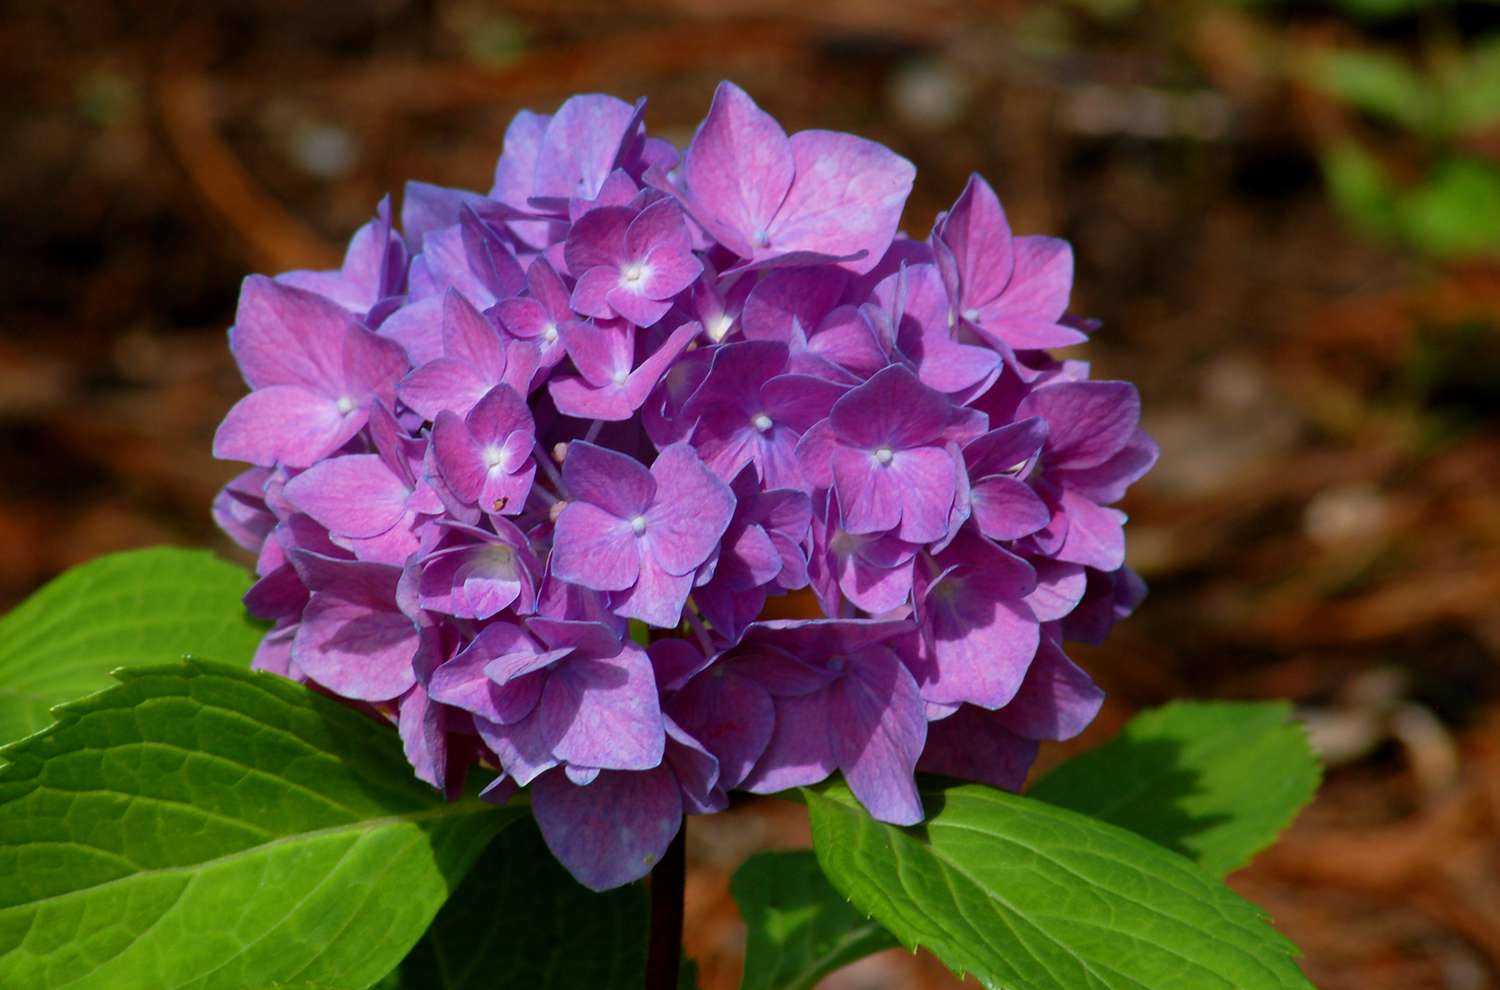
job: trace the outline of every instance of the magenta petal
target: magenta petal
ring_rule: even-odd
[[[1073,272],[1072,248],[1064,241],[1055,238],[1038,236],[1017,237],[1013,245],[1015,264],[1013,275],[1004,293],[1003,302],[1008,315],[1031,317],[1039,320],[1056,322],[1065,313],[1071,288]]]
[[[641,291],[618,283],[618,276],[614,276],[617,283],[608,291],[606,299],[610,310],[634,325],[641,327],[649,327],[658,322],[671,308],[671,300],[661,301],[650,298]],[[590,273],[601,271],[605,269],[594,269]]]
[[[951,715],[929,725],[926,746],[918,765],[920,770],[978,782],[1017,793],[1024,783],[1038,748],[1037,741],[1016,735],[1004,726],[996,713],[966,705]]]
[[[873,473],[894,475],[899,490],[904,493],[900,527],[897,534],[900,539],[913,543],[926,543],[938,540],[947,534],[949,517],[957,490],[957,470],[953,455],[940,447],[923,447],[897,452],[887,469],[878,469]]]
[[[831,688],[829,707],[831,752],[856,797],[876,819],[902,825],[916,824],[924,817],[914,778],[915,767],[926,737],[925,708],[917,684],[894,651],[876,645],[848,658],[849,674]]]
[[[668,712],[718,759],[720,773],[719,784],[726,789],[736,787],[749,773],[768,745],[775,723],[775,705],[763,687],[730,671],[711,669],[694,678],[668,701]]]
[[[359,538],[375,537],[389,530],[403,518],[411,492],[403,481],[395,476],[376,454],[359,454],[336,457],[320,462],[291,480],[285,487],[285,496],[294,505],[334,533]]]
[[[903,447],[928,444],[942,435],[953,416],[954,405],[945,395],[922,384],[910,370],[899,364],[884,369],[862,385],[849,391],[835,403],[829,414],[832,425],[846,442],[872,451],[880,446]]]
[[[1012,478],[1000,476],[994,476],[974,482],[970,492],[970,500],[972,516],[985,536],[1000,541],[1020,539],[1045,527],[1051,517],[1050,510],[1029,486]]]
[[[630,643],[618,655],[607,659],[568,659],[557,666],[548,680],[537,709],[544,733],[555,740],[552,752],[560,759],[581,766],[620,770],[646,770],[661,763],[666,740],[651,666],[644,651]]]
[[[433,420],[445,409],[463,416],[493,383],[471,363],[452,358],[439,358],[413,370],[399,383],[397,392],[403,402],[426,419]]]
[[[1056,621],[1070,614],[1083,598],[1087,588],[1087,573],[1084,566],[1043,558],[1030,561],[1037,574],[1037,587],[1025,600],[1040,622]]]
[[[852,135],[813,130],[792,135],[790,144],[795,164],[795,177],[769,231],[768,243],[756,251],[756,258],[804,251],[842,257],[859,256],[854,259],[838,265],[859,275],[876,267],[892,241],[915,176],[913,164],[881,145]]]
[[[1067,535],[1056,555],[1060,560],[1086,565],[1107,572],[1123,567],[1125,550],[1123,526],[1125,514],[1116,509],[1101,507],[1081,496],[1065,490],[1062,495],[1062,505],[1068,519]]]
[[[810,785],[826,779],[838,766],[830,739],[829,691],[820,690],[806,695],[775,698],[775,726],[764,751],[753,768],[739,786],[753,793],[769,794],[793,787]]]
[[[1044,639],[1020,689],[1010,703],[997,713],[997,722],[1019,735],[1034,739],[1061,740],[1074,737],[1090,724],[1102,706],[1104,693],[1085,672],[1070,660],[1056,643]]]
[[[645,514],[644,543],[648,551],[669,574],[685,574],[702,564],[713,550],[726,528],[734,511],[735,499],[728,487],[702,462],[691,446],[679,442],[668,447],[659,454],[651,469],[657,488],[656,498]]]
[[[548,847],[580,883],[598,892],[617,887],[646,875],[665,852],[682,823],[682,804],[680,786],[670,768],[662,767],[642,772],[604,772],[584,788],[571,783],[563,772],[548,773],[535,779],[531,789],[533,811]]]
[[[628,520],[622,519],[589,502],[574,501],[567,504],[556,523],[551,561],[552,572],[558,579],[602,591],[626,590],[636,583],[642,565],[638,539]]]
[[[1044,385],[1028,395],[1018,406],[1017,418],[1040,414],[1050,426],[1044,456],[1048,469],[1090,469],[1103,463],[1131,442],[1135,435],[1140,412],[1139,394],[1130,383],[1083,381]]]
[[[682,610],[693,584],[692,572],[680,575],[669,574],[650,554],[640,558],[638,578],[625,593],[612,598],[615,613],[625,618],[635,618],[661,628],[675,627],[680,623]]]
[[[312,679],[342,696],[365,701],[386,701],[400,696],[416,682],[412,665],[418,643],[418,632],[412,621],[396,610],[384,611],[322,592],[314,594],[305,611],[292,646],[292,659]]]
[[[616,98],[600,94],[581,94],[568,98],[548,122],[537,155],[532,196],[593,199],[614,167],[623,145],[631,136],[632,125],[638,123],[637,108]]]
[[[441,708],[430,700],[421,685],[417,683],[401,700],[399,706],[398,728],[405,754],[418,778],[436,788],[443,789],[447,784],[447,738],[442,726]]]
[[[466,504],[473,505],[480,499],[487,472],[480,449],[465,423],[454,412],[442,411],[437,415],[431,434],[431,447],[433,460],[444,482],[453,495]]]
[[[570,301],[570,307],[585,316],[605,319],[614,318],[618,314],[611,301],[611,293],[618,288],[620,281],[619,269],[612,264],[591,267],[582,271],[574,288]]]
[[[960,290],[959,299],[967,306],[986,302],[999,296],[1011,279],[1015,264],[1010,227],[998,198],[987,182],[973,173],[958,200],[940,222],[937,234],[952,253],[953,269],[949,278]]]
[[[889,467],[878,462],[872,452],[841,446],[834,451],[832,461],[834,483],[843,511],[843,527],[852,534],[880,533],[895,529],[901,521],[903,503],[906,493],[901,480]]]
[[[792,182],[796,166],[787,136],[775,119],[759,108],[743,90],[728,81],[718,84],[709,112],[687,149],[682,176],[692,200],[694,216],[715,239],[742,257],[750,258],[758,234],[764,237]]]
[[[221,459],[238,460],[269,467],[279,463],[292,467],[306,467],[338,449],[360,430],[367,418],[363,410],[341,411],[335,398],[295,385],[273,385],[250,393],[239,400],[230,410],[216,432],[213,445],[214,456]]]
[[[571,500],[591,503],[622,519],[629,519],[644,512],[657,492],[657,481],[652,472],[628,455],[582,441],[576,441],[569,444],[562,470],[562,477]]]
[[[230,330],[230,345],[247,383],[255,390],[273,385],[301,385],[321,392],[342,381],[342,363],[345,334],[355,324],[353,316],[333,301],[315,293],[287,286],[260,275],[247,276],[242,284],[234,326]]]

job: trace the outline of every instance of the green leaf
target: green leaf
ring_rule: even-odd
[[[1126,830],[1055,806],[982,786],[918,779],[928,817],[923,825],[904,829],[872,820],[842,783],[805,791],[818,861],[835,887],[909,946],[924,945],[958,973],[972,972],[984,986],[1020,990],[1301,990],[1311,987],[1290,958],[1296,948],[1267,925],[1261,912],[1188,861]]]
[[[1439,95],[1432,84],[1405,61],[1397,56],[1367,49],[1345,48],[1320,51],[1310,54],[1303,76],[1309,85],[1322,90],[1334,99],[1377,117],[1383,118],[1414,131],[1424,132],[1433,125]]]
[[[474,798],[447,804],[412,776],[394,732],[360,713],[282,678],[191,660],[180,664],[118,671],[118,686],[57,708],[58,725],[0,751],[11,763],[0,772],[0,986],[19,990],[236,987],[363,988],[398,964],[501,823],[524,810],[502,811]]]
[[[1300,724],[1288,721],[1289,706],[1284,703],[1177,702],[1136,717],[1114,741],[1062,764],[1031,788],[1028,795],[1124,827],[1194,860],[1216,876],[1238,868],[1271,842],[1316,792],[1321,772]]]
[[[1439,162],[1420,186],[1407,193],[1399,205],[1405,235],[1415,247],[1429,255],[1440,257],[1469,256],[1500,253],[1500,169],[1481,159],[1455,155]]]
[[[1374,156],[1352,141],[1342,141],[1329,146],[1320,152],[1320,166],[1335,207],[1365,236],[1381,240],[1395,237],[1399,232],[1397,209],[1400,192],[1383,164]]]
[[[391,985],[404,990],[604,990],[636,990],[643,984],[649,923],[649,903],[644,882],[597,894],[583,887],[556,861],[529,815],[515,819],[492,841],[472,871],[438,914],[431,928],[401,965],[398,981]]]
[[[266,627],[249,618],[240,600],[252,581],[248,573],[205,552],[168,548],[154,548],[105,556],[66,572],[32,595],[0,622],[0,744],[20,738],[50,725],[50,707],[110,687],[109,671],[116,667],[161,662],[187,653],[228,663],[248,664]]]
[[[837,969],[856,960],[899,944],[887,931],[852,908],[845,898],[830,886],[811,851],[757,853],[748,859],[734,875],[730,888],[748,930],[741,990],[806,990]]]

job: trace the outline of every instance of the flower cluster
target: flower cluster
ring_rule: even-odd
[[[1095,716],[1102,694],[1061,649],[1065,639],[1098,641],[1144,592],[1123,561],[1123,514],[1111,507],[1158,453],[1140,428],[1137,390],[1047,351],[1084,341],[1093,324],[1066,316],[1072,272],[1070,248],[1055,238],[1012,235],[994,191],[977,175],[924,240],[896,232],[915,168],[883,145],[817,129],[789,135],[739,88],[724,82],[684,154],[644,132],[643,109],[603,95],[574,96],[552,115],[523,112],[512,121],[487,195],[409,183],[396,230],[387,202],[353,238],[341,269],[246,279],[229,339],[250,392],[231,408],[215,439],[215,455],[256,465],[227,485],[214,506],[222,528],[259,557],[248,608],[273,622],[256,662],[395,721],[417,776],[453,794],[475,762],[499,771],[485,794],[501,801],[523,786],[551,850],[585,884],[603,890],[646,874],[689,814],[724,809],[730,790],[769,793],[841,774],[873,816],[895,824],[921,821],[916,769],[1019,788],[1040,740],[1072,736]]]

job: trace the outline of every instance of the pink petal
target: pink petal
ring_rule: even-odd
[[[239,400],[230,410],[216,432],[213,445],[214,456],[221,459],[245,461],[268,467],[280,463],[292,467],[306,467],[338,449],[360,430],[368,418],[362,409],[340,412],[335,398],[295,385],[273,385],[250,393]]]
[[[291,503],[336,534],[360,538],[376,537],[392,528],[405,514],[410,491],[402,480],[394,475],[376,454],[359,454],[336,457],[320,462],[287,483],[284,494]]]
[[[743,90],[728,81],[718,84],[708,115],[699,127],[687,151],[683,167],[683,179],[691,199],[694,216],[716,240],[741,257],[751,258],[757,235],[767,232],[793,181],[796,168],[792,148],[784,131],[772,116],[761,110]]]
[[[795,164],[795,177],[770,228],[769,244],[757,246],[755,259],[800,251],[858,257],[838,265],[859,275],[877,266],[894,236],[916,173],[913,164],[878,143],[846,134],[813,130],[794,134],[789,141]]]
[[[617,591],[629,588],[636,583],[642,567],[637,537],[628,521],[615,516],[588,502],[572,501],[564,508],[556,523],[551,561],[552,572],[558,579],[602,591]]]

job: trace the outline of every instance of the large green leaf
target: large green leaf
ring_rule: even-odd
[[[101,990],[294,987],[312,990],[366,987],[391,970],[413,945],[496,829],[517,811],[500,811],[477,799],[447,803],[413,778],[394,732],[366,716],[285,679],[189,660],[181,664],[117,671],[117,687],[55,709],[57,726],[0,750],[11,763],[0,770],[0,987],[10,990]]]
[[[982,786],[920,780],[927,820],[920,827],[900,828],[872,820],[842,783],[805,791],[818,861],[835,887],[909,946],[926,946],[957,972],[972,972],[985,986],[1020,990],[1304,990],[1310,986],[1291,959],[1295,947],[1269,927],[1261,912],[1190,862],[1124,829],[1041,802]]]
[[[48,726],[50,707],[109,687],[108,672],[116,667],[161,662],[187,653],[228,663],[248,664],[265,627],[249,618],[240,600],[251,583],[247,572],[202,551],[155,548],[104,556],[65,573],[35,593],[0,621],[0,743],[12,741]]]
[[[643,984],[649,923],[649,905],[644,882],[601,893],[592,892],[575,881],[549,851],[529,815],[509,823],[490,844],[470,874],[438,914],[431,928],[402,964],[395,986],[405,990],[637,990]]]
[[[1321,773],[1300,724],[1288,721],[1289,707],[1285,703],[1177,702],[1136,717],[1114,741],[1062,764],[1029,791],[1030,796],[1119,825],[1198,862],[1208,871],[1220,876],[1245,864],[1257,852],[1269,844],[1316,792]]]
[[[806,990],[840,967],[868,955],[899,944],[884,928],[853,909],[829,884],[811,851],[757,853],[745,862],[732,879],[731,890],[745,922],[747,934],[742,990]]]

